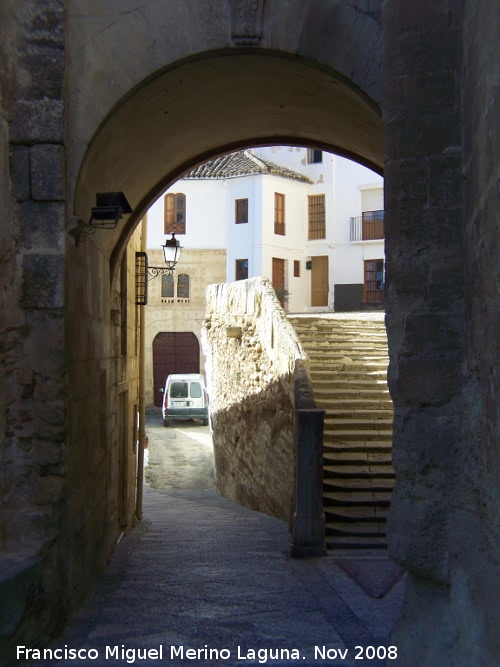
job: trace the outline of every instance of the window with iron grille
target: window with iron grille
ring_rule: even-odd
[[[170,193],[164,196],[164,233],[169,234],[173,233],[180,234],[186,234],[186,196],[182,193]]]
[[[188,274],[183,273],[178,275],[177,284],[177,299],[190,299],[190,278]]]
[[[326,223],[325,200],[325,195],[313,195],[308,197],[308,239],[310,240],[326,238]]]
[[[236,280],[244,280],[248,278],[248,259],[237,259],[236,262],[236,269],[235,273],[236,277]]]
[[[235,223],[237,224],[248,223],[248,199],[236,199],[235,202]]]
[[[383,301],[384,287],[384,259],[376,259],[374,260],[365,260],[364,265],[364,301],[372,303]]]
[[[298,260],[294,260],[294,277],[300,277],[300,261]]]
[[[161,298],[174,298],[174,279],[172,274],[163,274],[161,277]]]
[[[322,150],[318,149],[312,149],[308,148],[307,151],[307,162],[308,164],[315,163],[322,163]]]
[[[278,235],[285,235],[285,195],[280,193],[275,193],[274,221],[274,233]]]

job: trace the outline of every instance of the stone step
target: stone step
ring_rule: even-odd
[[[386,548],[385,521],[395,480],[391,453],[393,418],[393,406],[387,385],[388,351],[384,321],[344,320],[312,317],[290,319],[294,326],[309,358],[309,367],[317,407],[325,409],[323,467],[323,492],[327,548]]]
[[[332,536],[337,535],[346,536],[372,536],[370,537],[386,536],[386,526],[385,521],[374,520],[358,521],[334,521],[325,523],[325,530],[326,536]]]
[[[340,428],[335,428],[330,425],[326,425],[324,431],[324,436],[330,441],[335,440],[343,442],[355,441],[359,443],[377,442],[384,443],[392,443],[392,429],[361,429],[353,427],[352,429]]]
[[[387,454],[392,452],[392,445],[391,441],[370,441],[366,442],[350,441],[340,441],[332,439],[324,441],[324,456],[328,456],[330,454],[361,452],[367,455],[376,454]]]
[[[330,484],[334,483],[338,480],[354,480],[357,486],[364,484],[368,489],[373,487],[369,484],[365,480],[369,480],[377,485],[381,485],[381,480],[391,480],[394,484],[395,477],[392,465],[374,464],[359,464],[350,465],[346,464],[338,465],[331,465],[329,464],[324,466],[324,484]]]
[[[335,506],[328,507],[328,516],[330,521],[351,521],[355,520],[361,522],[374,520],[386,522],[388,511],[388,507],[368,506],[358,506],[355,505],[347,507]]]
[[[378,492],[382,493],[391,491],[394,485],[394,476],[388,477],[381,477],[369,476],[364,478],[360,476],[344,477],[337,476],[333,477],[328,477],[328,470],[326,470],[323,485],[324,495],[331,492],[340,492],[351,493],[360,492],[373,493]]]
[[[318,366],[310,366],[311,379],[317,382],[322,383],[327,382],[334,386],[341,386],[347,383],[348,384],[358,383],[360,387],[364,386],[371,388],[380,386],[384,391],[387,387],[386,371],[369,369],[362,370],[360,369],[353,369],[350,371],[346,369],[337,370],[328,368],[328,364]]]
[[[325,419],[337,421],[343,419],[356,420],[359,424],[359,420],[378,422],[383,421],[391,427],[393,420],[393,409],[373,408],[369,409],[359,408],[352,408],[338,407],[334,401],[329,402],[327,406],[320,401],[316,402],[318,408],[323,408],[326,410],[325,415]],[[358,405],[364,405],[361,401]]]
[[[385,507],[390,507],[391,489],[385,488],[379,491],[368,491],[364,489],[357,489],[347,490],[343,488],[338,489],[325,491],[323,493],[325,516],[329,508],[335,508],[331,511],[336,511],[336,506],[345,510],[352,506],[359,507],[374,507],[380,510]]]
[[[379,410],[388,415],[388,418],[392,418],[393,412],[393,404],[391,399],[386,397],[382,399],[369,399],[360,397],[346,398],[339,398],[330,394],[326,396],[323,391],[320,395],[315,394],[317,407],[342,413],[349,414],[352,412],[375,411]]]
[[[332,553],[342,549],[351,550],[368,550],[387,549],[387,542],[385,536],[371,537],[367,536],[361,537],[348,537],[334,536],[326,538],[326,548],[329,553]]]
[[[382,418],[378,418],[368,411],[368,415],[353,418],[349,417],[342,417],[329,414],[326,414],[324,419],[325,431],[337,430],[346,430],[348,431],[355,430],[359,432],[375,430],[379,431],[384,431],[388,433],[392,433],[392,429],[393,419]]]
[[[324,466],[361,465],[368,465],[372,466],[381,465],[392,466],[392,456],[391,447],[385,451],[379,452],[353,451],[351,448],[347,451],[330,451],[328,450],[323,452]]]
[[[390,395],[387,386],[381,387],[370,385],[365,385],[362,387],[356,387],[354,383],[346,383],[338,382],[331,388],[328,382],[323,382],[321,387],[316,381],[314,384],[314,396],[321,400],[328,399],[338,401],[344,400],[349,401],[356,401],[361,400],[376,401],[380,400],[391,401]]]

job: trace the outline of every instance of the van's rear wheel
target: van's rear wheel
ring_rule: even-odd
[[[170,423],[168,419],[165,418],[163,423],[164,425],[164,427],[169,427]]]
[[[202,421],[202,423],[204,426],[208,426],[209,423],[209,419],[208,418],[204,418]]]

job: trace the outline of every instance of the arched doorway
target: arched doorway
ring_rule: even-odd
[[[354,159],[380,173],[383,165],[382,126],[379,83],[373,79],[373,49],[361,40],[355,58],[367,64],[366,90],[361,86],[362,78],[352,81],[343,63],[340,71],[327,63],[281,51],[258,49],[236,51],[229,49],[202,53],[188,59],[176,61],[154,72],[129,91],[110,112],[103,104],[102,109],[107,113],[96,131],[89,131],[88,148],[79,161],[76,153],[69,156],[69,171],[77,175],[69,185],[74,215],[86,221],[97,192],[124,192],[134,212],[124,217],[114,229],[97,232],[79,246],[68,244],[66,261],[68,311],[76,316],[68,333],[70,391],[77,387],[82,359],[92,359],[85,369],[105,367],[107,371],[102,422],[109,424],[111,443],[118,418],[115,409],[119,394],[128,391],[131,415],[138,384],[138,345],[133,346],[138,319],[138,308],[133,301],[135,253],[140,244],[140,222],[149,207],[163,191],[179,177],[204,160],[242,147],[282,145],[320,148]],[[75,390],[70,399],[71,439],[81,440],[77,425],[86,422],[91,432],[99,427],[96,418]],[[134,479],[135,465],[133,424],[129,423],[129,432],[130,482]],[[76,486],[71,492],[72,506],[84,506],[88,499],[83,488]],[[68,538],[70,550],[80,537],[71,533]],[[81,284],[92,297],[81,301]],[[108,476],[115,485],[111,455]],[[128,499],[133,502],[134,486],[129,484]],[[69,463],[76,471],[82,454],[79,459]],[[88,337],[80,335],[91,322]],[[170,329],[164,322],[155,331]],[[129,515],[129,526],[134,520],[133,508]],[[123,317],[123,304],[127,305],[127,318]],[[363,69],[358,61],[355,68],[359,73]],[[81,117],[81,128],[88,121]]]
[[[163,394],[160,390],[164,388],[165,382],[168,376],[173,373],[200,373],[200,349],[198,341],[194,333],[190,332],[159,332],[153,340],[153,371],[154,393],[154,406],[161,407],[163,399]]]

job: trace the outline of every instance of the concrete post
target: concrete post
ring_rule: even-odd
[[[297,488],[296,511],[294,517],[293,532],[292,557],[310,557],[326,555],[325,538],[325,522],[323,508],[323,425],[325,411],[320,409],[296,409],[297,421],[296,437],[297,447]]]

